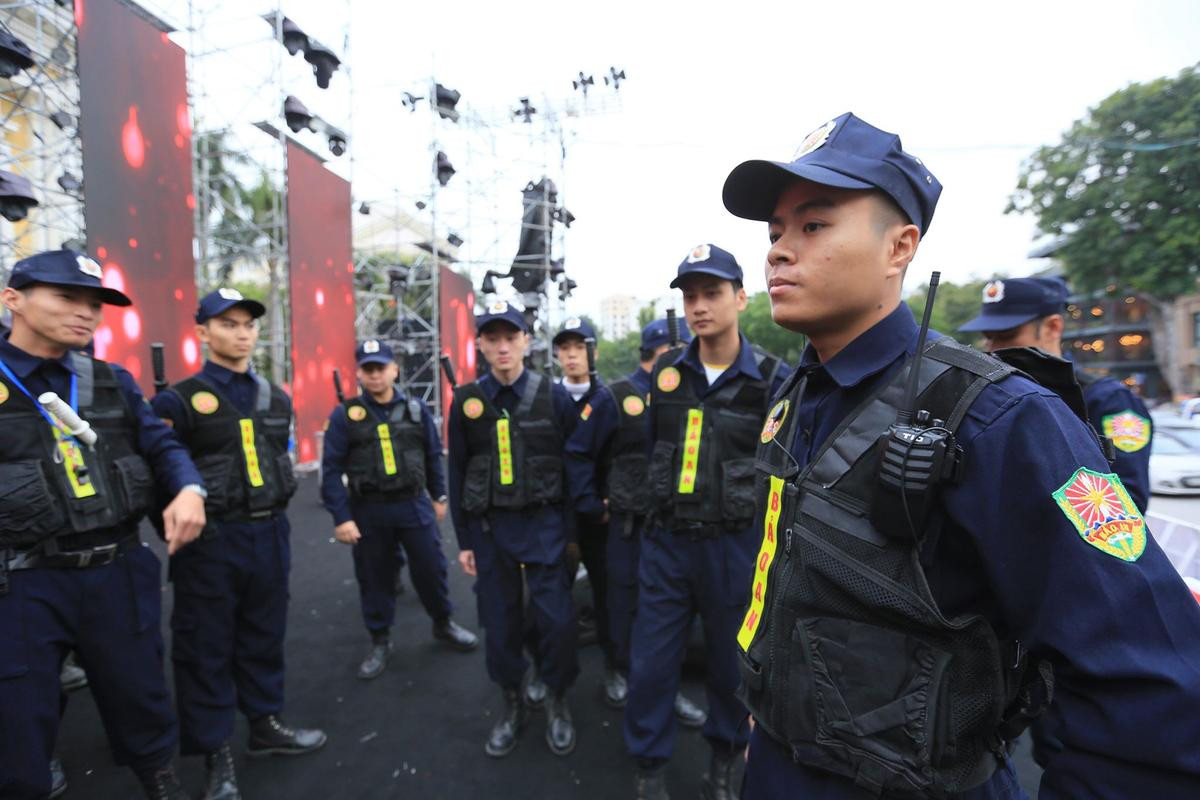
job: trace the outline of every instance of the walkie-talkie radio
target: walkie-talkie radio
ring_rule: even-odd
[[[165,369],[164,346],[162,342],[156,342],[151,344],[151,357],[153,380],[154,388],[156,395],[165,390],[169,385],[165,377]]]
[[[672,307],[667,310],[666,315],[668,331],[669,346],[673,349],[681,343],[680,331],[675,309]]]
[[[931,277],[915,354],[911,361],[904,401],[895,421],[878,442],[879,463],[877,484],[869,518],[875,529],[891,537],[920,539],[941,483],[955,479],[963,455],[952,432],[944,427],[944,420],[932,419],[929,411],[916,409],[920,371],[940,272],[934,271]]]

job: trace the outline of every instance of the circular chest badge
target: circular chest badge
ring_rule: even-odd
[[[200,392],[193,395],[190,402],[195,411],[202,414],[213,414],[219,407],[219,402],[216,396],[209,392]]]
[[[0,404],[6,402],[10,395],[8,387],[2,382],[0,382]]]
[[[645,407],[645,403],[640,396],[630,395],[623,400],[622,405],[624,412],[630,416],[637,416],[643,414]]]
[[[347,415],[349,419],[356,422],[361,421],[366,418],[366,409],[360,405],[353,405],[347,408]]]
[[[678,370],[674,367],[667,367],[660,372],[657,379],[657,385],[660,390],[666,392],[671,392],[677,389],[681,381],[681,376]]]
[[[774,405],[767,416],[760,437],[760,442],[766,444],[775,438],[783,423],[786,418],[790,405],[790,400],[784,399]]]
[[[469,419],[476,419],[483,415],[484,407],[483,402],[478,398],[468,398],[462,405],[462,409],[465,416]]]

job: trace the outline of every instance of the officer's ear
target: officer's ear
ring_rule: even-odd
[[[207,323],[199,323],[195,325],[195,333],[198,340],[204,344],[208,344],[210,341],[208,324]]]
[[[15,313],[19,313],[24,297],[23,291],[9,287],[5,287],[0,293],[0,299],[6,308]]]
[[[1041,335],[1039,338],[1042,342],[1046,342],[1058,344],[1061,340],[1065,323],[1063,315],[1056,313],[1043,318],[1041,322]]]

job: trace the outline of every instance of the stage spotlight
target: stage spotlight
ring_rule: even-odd
[[[522,118],[524,123],[531,124],[531,119],[533,115],[537,113],[537,109],[531,105],[528,97],[519,98],[520,107],[512,112],[513,119]]]
[[[69,172],[64,172],[57,180],[58,185],[66,192],[73,193],[77,193],[82,189],[82,185],[81,181]]]
[[[34,195],[30,180],[20,175],[0,169],[0,215],[11,222],[20,221],[26,217],[30,208],[40,204]]]
[[[415,205],[418,210],[424,210],[428,205],[423,201],[416,201]]]
[[[284,16],[281,24],[277,29],[277,18],[274,12],[262,15],[264,19],[275,29],[279,31],[282,37],[282,43],[289,54],[293,56],[302,50],[306,50],[309,46],[309,38],[299,27],[296,23]]]
[[[564,259],[560,258],[550,262],[549,277],[552,282],[556,281],[565,273]]]
[[[363,215],[368,215],[371,213],[371,209],[370,205],[366,202],[362,202],[358,208],[358,212]]]
[[[402,92],[402,106],[412,112],[416,110],[417,103],[425,98],[421,96],[416,96],[408,92]]]
[[[576,90],[581,90],[586,98],[589,87],[595,85],[594,76],[589,76],[580,71],[578,75],[578,78],[572,81],[573,88]]]
[[[481,293],[486,295],[493,294],[497,291],[495,283],[495,277],[498,275],[494,271],[488,270],[481,284]]]
[[[455,248],[459,247],[465,242],[462,238],[454,232],[449,232],[446,237],[448,243]]]
[[[435,93],[434,102],[435,108],[440,117],[456,123],[459,119],[459,115],[455,108],[457,103],[462,96],[458,91],[445,87],[439,83],[435,85]]]
[[[559,286],[559,298],[561,301],[565,301],[579,285],[574,280],[564,277]]]
[[[525,308],[526,315],[530,314],[540,307],[542,300],[542,296],[540,292],[532,291],[522,292],[522,302]]]
[[[444,152],[438,151],[436,155],[435,168],[437,181],[444,188],[456,171]]]
[[[569,228],[572,222],[576,219],[572,213],[564,207],[555,208],[552,214],[554,219],[562,223],[565,227]]]
[[[611,85],[615,90],[619,90],[620,86],[620,82],[626,79],[626,76],[623,70],[618,70],[614,67],[610,67],[609,75],[604,77],[604,81],[605,85]]]
[[[21,40],[6,30],[0,30],[0,78],[11,78],[22,70],[31,68],[34,64],[30,48]]]
[[[387,272],[389,281],[389,291],[395,296],[401,296],[406,292],[410,276],[409,271],[406,267],[399,266],[388,268]]]
[[[334,127],[326,124],[325,129],[328,139],[328,146],[331,152],[335,157],[339,157],[344,154],[347,147],[348,136],[345,133]]]
[[[337,55],[330,49],[310,39],[309,47],[305,50],[305,60],[311,64],[318,88],[325,89],[329,87],[331,76],[339,67],[341,62]]]
[[[307,129],[315,131],[314,117],[304,104],[294,96],[290,95],[285,98],[284,107],[284,114],[287,126],[293,133],[298,133],[302,130]]]
[[[50,120],[59,130],[64,130],[68,127],[72,126],[74,122],[74,118],[66,112],[60,110],[49,115]]]

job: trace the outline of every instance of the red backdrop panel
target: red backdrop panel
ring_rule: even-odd
[[[440,330],[443,354],[450,355],[458,383],[463,384],[476,379],[475,356],[474,296],[471,280],[443,266],[440,270],[439,281],[440,307]],[[450,404],[452,399],[448,382],[442,373],[443,386],[442,391],[443,419],[448,421]]]
[[[86,201],[85,218],[89,253],[104,266],[104,282],[129,294],[135,304],[129,309],[106,307],[103,323],[95,334],[96,356],[124,365],[147,392],[153,387],[148,344],[163,341],[169,381],[179,380],[200,367],[200,351],[192,330],[196,296],[192,243],[194,197],[192,193],[191,136],[187,99],[184,50],[169,41],[166,34],[116,0],[86,0],[75,5],[79,25],[78,56],[82,98],[80,128]]]
[[[296,451],[299,462],[313,461],[317,457],[315,434],[321,430],[336,400],[332,382],[333,369],[340,368],[345,386],[354,386],[355,312],[353,279],[350,184],[323,167],[319,159],[289,141],[287,148],[288,249],[290,265],[293,379],[292,386],[296,417]]]

